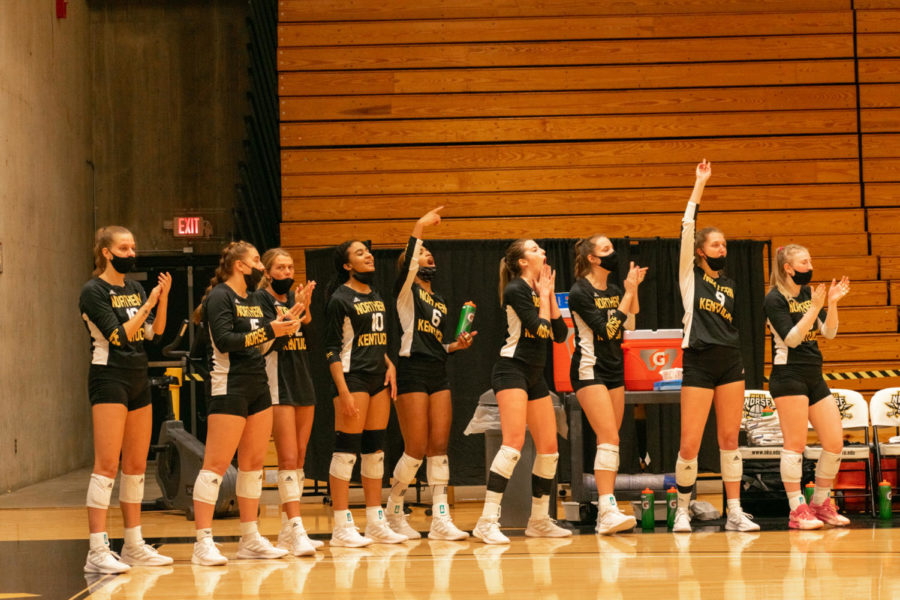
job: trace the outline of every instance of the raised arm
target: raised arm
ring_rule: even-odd
[[[679,280],[683,299],[693,290],[694,244],[695,229],[695,219],[705,186],[711,175],[711,165],[705,159],[696,167],[696,174],[695,183],[682,220],[681,243],[679,265]]]

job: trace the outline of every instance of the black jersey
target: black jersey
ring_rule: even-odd
[[[720,274],[718,278],[712,278],[699,267],[694,264],[694,249],[695,219],[697,204],[689,202],[683,218],[679,270],[679,280],[684,309],[684,333],[682,348],[701,350],[713,345],[739,347],[740,343],[738,330],[734,321],[734,281]]]
[[[398,316],[402,333],[399,354],[403,357],[418,355],[442,361],[446,360],[451,335],[447,306],[442,297],[434,292],[430,293],[416,283],[415,279],[418,268],[418,258],[422,248],[422,241],[411,236],[406,251],[406,256],[396,291]]]
[[[623,331],[627,325],[633,327],[633,321],[629,321],[629,316],[618,308],[624,294],[623,290],[610,282],[605,290],[596,289],[586,278],[578,278],[569,293],[569,307],[572,314],[575,333],[575,348],[572,358],[571,373],[573,378],[584,380],[595,379],[598,374],[624,374],[624,364],[622,346]]]
[[[123,286],[115,286],[98,277],[86,282],[81,291],[79,301],[79,309],[91,338],[92,364],[127,369],[148,369],[148,359],[142,344],[145,339],[152,339],[154,334],[152,329],[153,317],[152,313],[144,322],[143,326],[135,331],[131,338],[127,338],[123,324],[135,316],[142,305],[146,302],[147,296],[142,286],[136,281],[126,279]]]
[[[243,381],[249,378],[266,382],[265,361],[260,346],[272,343],[275,338],[270,321],[265,315],[258,296],[252,293],[245,297],[241,296],[225,283],[220,283],[212,289],[203,304],[203,315],[210,341],[210,355],[211,392],[212,396],[240,393]]]
[[[772,334],[772,365],[822,365],[823,359],[816,340],[819,333],[825,333],[826,310],[822,309],[809,331],[791,333],[795,326],[811,307],[811,288],[803,285],[797,297],[788,298],[776,288],[772,289],[764,299],[764,310],[767,320],[767,325]],[[836,332],[829,332],[829,337],[833,337]]]
[[[385,355],[388,343],[386,328],[386,307],[380,296],[374,289],[367,294],[360,293],[345,285],[341,285],[329,299],[326,311],[326,329],[325,342],[326,360],[330,363],[340,362],[344,373],[353,372],[367,374],[377,374],[384,373],[386,369]]]
[[[313,389],[308,353],[309,325],[304,323],[292,336],[282,336],[276,340],[265,356],[269,385],[272,395],[273,404],[296,405],[305,401],[310,401],[308,397]],[[290,290],[287,295],[287,302],[283,303],[266,290],[260,290],[254,293],[262,307],[267,323],[275,320],[279,315],[287,313],[296,302],[295,294]]]
[[[540,367],[546,363],[547,341],[551,338],[558,343],[564,342],[568,335],[568,329],[562,317],[549,321],[540,318],[539,311],[541,300],[538,295],[524,279],[517,277],[508,283],[503,292],[503,300],[502,305],[506,314],[508,331],[505,343],[499,352],[502,357],[518,359],[530,365]]]

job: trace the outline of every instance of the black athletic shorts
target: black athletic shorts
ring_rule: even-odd
[[[450,389],[446,368],[446,362],[432,358],[416,355],[409,357],[400,357],[397,366],[397,395],[412,393],[425,393],[429,395],[442,391]]]
[[[151,404],[151,393],[147,371],[143,369],[126,369],[92,364],[89,369],[88,385],[89,389],[89,398],[91,405],[110,403],[125,405],[129,411],[137,410]]]
[[[777,398],[788,396],[808,396],[810,406],[829,396],[831,392],[822,375],[822,369],[820,365],[775,365],[772,369],[769,380],[769,390],[772,397]]]
[[[683,350],[683,368],[682,387],[695,387],[709,389],[713,389],[718,386],[744,380],[744,371],[741,352],[738,348],[727,346],[711,346],[701,350],[687,348]]]
[[[612,376],[607,374],[593,379],[584,380],[580,380],[576,378],[570,378],[571,384],[574,392],[576,392],[586,387],[594,385],[604,385],[609,390],[624,386],[624,374],[619,374],[616,376]]]
[[[264,378],[251,380],[248,378],[239,385],[229,383],[230,392],[223,395],[212,396],[208,403],[208,414],[223,414],[239,416],[245,418],[258,413],[272,406],[271,393]]]
[[[365,392],[371,397],[376,395],[386,388],[384,383],[385,379],[385,372],[378,373],[374,374],[370,373],[351,372],[343,374],[349,391],[353,393]],[[338,395],[335,387],[333,391],[334,398]]]
[[[316,396],[314,386],[309,377],[296,377],[290,386],[286,386],[284,380],[280,381],[277,390],[271,388],[272,405],[299,407],[316,405]]]
[[[521,389],[526,391],[529,401],[549,396],[549,390],[544,377],[544,367],[533,366],[515,358],[500,357],[493,367],[491,380],[492,388],[495,394],[505,389]]]

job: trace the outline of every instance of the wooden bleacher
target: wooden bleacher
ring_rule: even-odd
[[[291,249],[302,278],[304,248],[327,246],[351,237],[372,239],[377,246],[401,246],[418,216],[438,204],[446,204],[444,224],[428,234],[450,239],[569,236],[602,231],[612,236],[675,236],[699,158],[712,160],[714,176],[704,198],[701,223],[716,224],[731,238],[770,239],[775,247],[796,241],[811,248],[817,280],[850,275],[853,293],[842,303],[840,336],[821,343],[829,371],[864,370],[900,366],[900,0],[663,0],[523,0],[477,3],[466,0],[421,0],[412,4],[365,0],[280,0],[278,53],[283,207],[282,244]],[[864,392],[900,383],[900,377],[841,382]]]

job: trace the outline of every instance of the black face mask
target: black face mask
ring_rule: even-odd
[[[262,279],[264,275],[264,271],[260,269],[247,265],[251,267],[251,273],[243,275],[247,289],[252,291],[257,289],[259,283]]]
[[[795,271],[791,277],[795,284],[802,286],[809,284],[812,279],[813,274],[813,270],[809,269],[808,271],[804,272]]]
[[[366,285],[370,285],[374,282],[375,273],[373,270],[368,272],[354,272],[353,277],[359,282]]]
[[[611,272],[616,270],[618,266],[618,257],[616,251],[614,251],[608,255],[604,256],[596,256],[599,260],[599,266],[604,269]]]
[[[708,265],[710,269],[716,271],[720,271],[724,269],[726,265],[726,256],[716,257],[711,257],[707,256],[706,259]]]
[[[294,279],[290,278],[283,279],[271,279],[271,285],[274,292],[279,295],[283,295],[287,293],[294,284]]]
[[[136,263],[136,256],[124,257],[120,257],[114,254],[112,258],[109,262],[117,273],[124,274],[131,272],[133,270]]]
[[[432,281],[436,274],[436,267],[432,266],[428,267],[419,267],[416,276],[423,281],[426,282]]]

